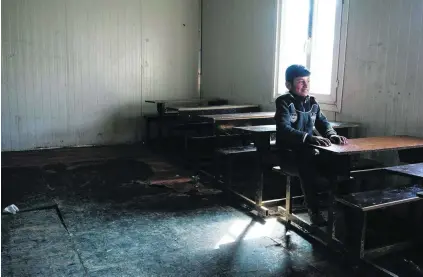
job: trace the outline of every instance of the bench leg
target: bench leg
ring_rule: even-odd
[[[187,151],[188,149],[188,137],[185,133],[184,135],[184,150]]]
[[[348,244],[351,252],[353,263],[358,263],[364,256],[365,239],[367,223],[367,213],[360,211],[361,212],[355,213],[353,220],[351,218],[351,224],[348,224],[347,230],[350,232],[349,238],[347,241],[347,246]]]
[[[226,180],[226,184],[230,189],[232,186],[232,176],[233,178],[232,170],[232,159],[229,154],[229,156],[227,158],[227,165]]]
[[[334,235],[335,227],[335,205],[336,205],[334,196],[336,192],[336,178],[330,178],[330,188],[328,198],[329,205],[328,208],[328,220],[327,237],[327,241],[328,245],[330,245],[332,241]]]
[[[215,152],[213,156],[213,165],[214,177],[217,183],[219,182],[220,178],[220,162],[219,155]]]
[[[288,229],[290,226],[291,222],[290,218],[292,211],[292,206],[291,199],[292,201],[291,194],[291,178],[292,177],[288,176],[286,178],[286,217],[286,228]]]
[[[256,189],[255,195],[255,199],[256,205],[261,206],[262,204],[263,186],[263,171],[260,163],[258,166],[258,177]]]

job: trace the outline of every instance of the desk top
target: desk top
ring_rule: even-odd
[[[334,122],[330,121],[331,126],[335,129],[348,128],[356,128],[360,127],[360,124],[356,123],[344,122]]]
[[[191,98],[189,99],[182,99],[164,100],[145,100],[146,103],[154,103],[158,104],[169,103],[199,103],[212,101],[223,100],[225,99],[215,98]]]
[[[361,153],[378,151],[399,150],[417,148],[423,148],[423,138],[412,137],[408,136],[387,136],[385,137],[370,137],[353,139],[349,139],[347,145],[332,145],[328,147],[318,146],[313,146],[321,150],[333,153],[339,155],[357,154]]]
[[[256,126],[255,126],[234,127],[234,129],[237,129],[250,132],[253,133],[269,133],[276,132],[276,125],[258,125]],[[334,129],[351,128],[359,127],[361,125],[353,123],[335,122],[330,122],[331,125]]]
[[[422,178],[423,180],[423,163],[417,163],[413,164],[410,164],[397,166],[389,167],[385,168],[385,170],[402,175],[410,177],[415,177]]]
[[[234,127],[232,128],[234,129],[251,132],[252,133],[271,133],[276,132],[276,125],[258,125],[254,126],[250,126]]]
[[[275,112],[252,112],[248,113],[242,113],[222,114],[204,115],[200,115],[200,117],[206,120],[215,122],[222,121],[242,120],[255,119],[269,119],[274,118]]]
[[[181,112],[184,111],[197,111],[216,110],[234,109],[249,108],[257,108],[260,106],[256,105],[225,105],[205,106],[190,106],[192,107],[184,106],[179,106],[173,105],[168,107],[169,110],[173,110]]]

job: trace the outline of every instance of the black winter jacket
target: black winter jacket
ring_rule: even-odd
[[[275,117],[277,133],[276,134],[277,145],[280,146],[297,145],[305,142],[307,136],[312,136],[314,126],[321,135],[328,138],[333,135],[337,134],[321,111],[319,105],[313,96],[301,97],[289,92],[276,98],[276,110]]]

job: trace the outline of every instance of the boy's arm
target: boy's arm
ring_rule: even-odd
[[[290,117],[289,107],[287,103],[281,99],[279,97],[276,101],[276,108],[275,119],[278,133],[282,135],[286,141],[294,143],[304,143],[308,134],[304,132],[297,130],[291,126]]]
[[[320,109],[320,106],[318,106],[318,110],[316,115],[316,119],[315,126],[318,132],[324,137],[329,138],[334,135],[337,135],[336,131],[332,128],[329,122],[326,117]]]

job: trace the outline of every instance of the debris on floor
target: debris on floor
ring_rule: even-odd
[[[8,206],[4,209],[4,212],[8,213],[15,214],[18,212],[19,212],[19,210],[17,206],[13,204],[12,204]]]

